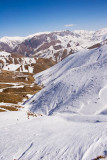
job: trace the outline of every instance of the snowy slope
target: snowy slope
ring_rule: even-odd
[[[19,44],[26,39],[24,38],[26,37],[9,37],[5,36],[5,37],[0,38],[0,42],[10,45],[8,46],[11,47],[13,49]]]
[[[31,111],[36,113],[40,113],[48,115],[50,115],[56,112],[68,112],[82,114],[99,114],[103,112],[106,109],[107,105],[106,103],[103,103],[103,99],[101,95],[101,91],[107,84],[107,45],[105,45],[101,47],[96,49],[89,50],[87,49],[69,56],[61,62],[49,69],[36,75],[35,74],[36,83],[43,84],[45,87],[40,92],[33,96],[30,100],[26,102],[26,104],[30,110]]]
[[[0,38],[0,42],[8,44],[9,46],[10,47],[14,49],[16,46],[27,39],[31,38],[35,36],[37,36],[43,34],[48,34],[51,32],[41,32],[37,33],[34,34],[30,35],[29,35],[25,37],[17,37],[19,36],[13,37],[9,37],[7,36]]]
[[[97,157],[102,156],[107,157],[107,139],[106,135],[107,131],[107,120],[106,116],[89,116],[65,115],[60,115],[45,117],[47,116],[39,117],[35,117],[33,120],[31,116],[28,121],[26,114],[20,111],[21,112],[14,112],[0,113],[0,159],[3,160],[42,160],[40,159],[47,160],[92,160]]]
[[[15,71],[22,65],[18,64],[10,64],[8,65],[3,67],[3,70],[11,71]]]
[[[43,84],[44,88],[30,99],[30,100],[25,103],[25,108],[20,111],[16,112],[8,112],[0,113],[0,160],[67,160],[94,160],[101,156],[105,160],[107,159],[107,100],[106,96],[107,92],[107,44],[99,48],[90,50],[87,49],[69,56],[61,62],[49,69],[34,76],[38,84]],[[34,112],[38,113],[47,114],[53,116],[46,116],[28,117],[26,111],[29,109]],[[57,112],[57,113],[53,115],[51,114]]]
[[[13,54],[3,51],[1,51],[0,54],[0,69],[10,71],[17,71],[15,70],[20,69],[21,72],[28,72],[33,73],[33,69],[35,68],[31,67],[31,64],[36,64],[36,59],[31,57],[24,57],[20,56],[22,57],[13,56]],[[28,65],[28,69],[25,69],[25,66]]]
[[[6,52],[2,51],[1,53],[0,51],[0,57],[7,57],[11,55],[11,53]]]

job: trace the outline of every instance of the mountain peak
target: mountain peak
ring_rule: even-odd
[[[89,48],[92,46],[102,42],[103,41],[107,39],[107,28],[102,29],[97,31],[79,30],[71,31],[67,30],[50,32],[41,32],[37,33],[24,37],[4,37],[0,39],[0,50],[3,51],[5,51],[4,50],[8,52],[20,54],[24,56],[34,56],[37,58],[46,58],[50,59],[50,57],[53,61],[58,62],[65,58],[67,56],[83,49]]]

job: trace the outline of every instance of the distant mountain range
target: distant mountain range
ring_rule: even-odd
[[[19,54],[23,56],[39,58],[43,58],[50,59],[56,62],[56,63],[59,62],[63,59],[69,55],[74,53],[83,49],[90,48],[90,49],[99,45],[100,45],[101,42],[107,39],[107,28],[102,29],[97,31],[89,31],[83,30],[71,31],[67,30],[67,31],[48,32],[38,33],[25,37],[4,37],[0,39],[0,51],[5,51],[10,53]]]

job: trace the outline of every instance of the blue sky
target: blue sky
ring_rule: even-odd
[[[1,0],[0,3],[0,37],[5,36],[24,36],[38,32],[48,31],[63,30],[70,30],[81,29],[96,30],[98,29],[107,27],[107,0]],[[72,27],[68,25],[73,23]]]

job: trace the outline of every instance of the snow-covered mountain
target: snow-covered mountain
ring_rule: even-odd
[[[9,53],[4,51],[0,51],[0,70],[13,71],[26,72],[33,73],[37,73],[46,69],[54,65],[56,63],[50,59],[37,58],[33,57],[27,57],[17,54]]]
[[[30,110],[30,111],[43,114],[50,115],[56,112],[64,112],[84,114],[101,114],[99,113],[107,114],[107,110],[106,108],[107,104],[107,100],[105,96],[101,96],[107,91],[107,44],[105,44],[98,48],[92,49],[91,50],[87,49],[69,56],[62,61],[51,68],[47,70],[36,75],[35,74],[36,83],[40,84],[45,86],[42,90],[32,97],[26,104]]]
[[[23,37],[10,37],[4,36],[6,37],[2,37],[0,40],[0,44],[1,43],[7,44],[12,50],[14,48],[23,41],[26,39]],[[2,47],[2,44],[1,45]]]
[[[101,37],[100,42],[92,44],[87,50],[86,48],[69,56],[54,66],[42,72],[35,75],[35,82],[41,85],[44,88],[25,103],[24,108],[20,108],[20,111],[15,112],[0,112],[0,159],[3,160],[94,160],[107,159],[107,95],[107,40],[104,39],[107,37]],[[12,57],[10,53],[5,53],[1,53],[1,57],[8,60]],[[44,59],[36,59],[36,64],[40,62],[40,68],[42,63],[44,66]],[[36,113],[36,114],[30,113],[34,116],[28,116],[29,112],[26,112],[26,109]],[[46,116],[43,114],[51,115],[53,116]],[[46,59],[45,64],[48,62]]]
[[[2,52],[4,51],[0,52],[0,69],[2,70],[11,71],[15,71],[26,72],[33,73],[34,67],[31,65],[36,64],[36,60],[35,58],[25,57],[17,55],[14,55],[10,53],[6,52]]]
[[[41,58],[50,58],[55,61],[58,62],[65,58],[67,56],[73,53],[92,46],[103,41],[107,39],[107,28],[96,31],[88,31],[84,30],[70,31],[69,30],[65,31],[49,32],[38,33],[25,37],[4,37],[0,39],[0,50],[2,51],[6,51],[8,52],[21,54],[25,56],[33,56]]]

